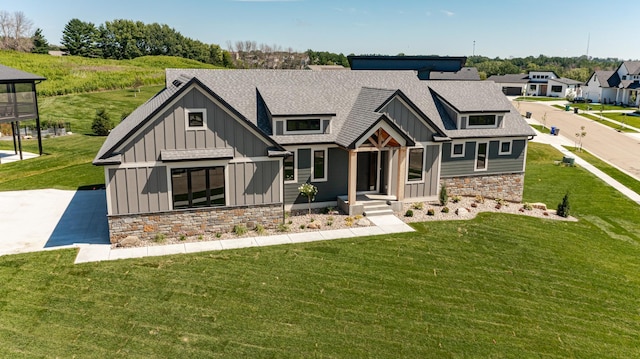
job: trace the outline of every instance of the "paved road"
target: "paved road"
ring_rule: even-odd
[[[586,135],[583,139],[583,148],[618,167],[640,180],[640,138],[624,133],[620,133],[609,127],[575,114],[571,111],[565,111],[552,107],[549,104],[521,102],[519,106],[521,113],[531,112],[533,118],[541,122],[546,112],[546,127],[557,126],[560,130],[560,135],[574,141],[576,140],[575,134],[581,131],[580,126],[585,126]]]

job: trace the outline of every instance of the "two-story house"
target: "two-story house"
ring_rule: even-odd
[[[640,88],[640,61],[625,61],[614,71],[596,71],[590,76],[583,89],[583,96],[595,102],[610,103],[619,103],[634,106],[640,106],[640,98],[639,94]]]

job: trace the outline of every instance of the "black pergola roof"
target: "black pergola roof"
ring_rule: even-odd
[[[30,73],[19,70],[6,66],[0,64],[0,83],[5,83],[28,82],[33,82],[47,80],[44,77]]]

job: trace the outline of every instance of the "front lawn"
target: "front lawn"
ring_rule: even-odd
[[[535,102],[540,101],[542,102],[547,101],[559,101],[563,100],[563,98],[555,97],[532,96],[523,96],[513,99],[516,101],[522,101]]]
[[[531,143],[528,150],[525,201],[543,201],[553,206],[570,190],[572,207],[580,222],[563,222],[502,214],[483,214],[470,221],[416,223],[416,233],[140,259],[72,265],[76,250],[64,250],[0,257],[0,346],[5,357],[373,357],[436,358],[481,357],[631,358],[640,356],[637,340],[640,335],[640,261],[640,207],[579,167],[554,166],[553,161],[563,156],[549,146]]]
[[[601,110],[605,111],[612,110],[629,110],[633,108],[628,107],[624,107],[615,105],[605,104],[583,103],[570,103],[570,106],[574,108],[579,108],[580,110],[587,111],[587,110],[596,112]]]
[[[602,115],[610,119],[632,126],[636,128],[640,128],[640,116],[631,116],[627,115],[624,113],[603,113]]]
[[[631,133],[635,133],[638,132],[634,130],[627,127],[622,126],[613,122],[607,121],[595,116],[590,114],[585,114],[583,113],[579,115],[582,116],[588,119],[592,120],[616,130],[616,131],[623,132]]]

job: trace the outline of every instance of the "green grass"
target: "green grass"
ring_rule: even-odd
[[[627,110],[631,109],[629,107],[625,107],[613,105],[606,104],[601,106],[600,104],[584,103],[570,103],[571,107],[575,108],[579,108],[581,110],[585,111],[590,109],[590,111],[600,111],[601,107],[603,111],[611,110]]]
[[[588,119],[595,121],[612,128],[620,132],[632,133],[636,133],[638,132],[634,130],[617,124],[609,121],[603,120],[598,117],[594,116],[590,114],[583,114],[585,113],[579,115],[582,116]]]
[[[640,245],[640,208],[581,168],[554,166],[552,161],[562,155],[548,146],[530,143],[524,200],[558,203],[567,189],[571,189],[571,202],[580,222],[561,222],[502,214],[484,214],[473,220],[415,224],[415,233],[258,248],[74,265],[75,250],[64,250],[0,257],[0,346],[5,357],[346,357],[458,358],[463,357],[633,358],[639,356],[640,307]]]
[[[563,146],[568,150],[575,153],[576,155],[585,160],[608,175],[627,187],[635,192],[640,194],[640,181],[629,175],[610,165],[606,162],[593,155],[587,151],[583,150],[578,152],[574,147],[570,146]]]
[[[638,128],[640,128],[640,116],[628,116],[622,113],[603,113],[602,116],[606,117],[613,120]]]
[[[42,120],[61,120],[71,123],[71,130],[75,135],[43,139],[43,156],[37,158],[0,165],[0,191],[49,188],[66,189],[74,189],[85,186],[104,185],[104,173],[102,168],[94,166],[91,163],[106,137],[91,136],[91,125],[97,108],[103,107],[107,109],[115,123],[119,123],[122,112],[130,112],[160,90],[162,86],[142,87],[139,93],[135,93],[131,90],[121,90],[51,97],[44,97],[39,103]],[[37,140],[22,140],[24,151],[38,153]],[[0,141],[0,149],[13,150],[13,141]]]
[[[545,134],[549,134],[550,133],[550,129],[545,127],[542,125],[530,124],[531,127],[536,129],[538,131]]]
[[[565,110],[565,106],[556,104],[551,105],[552,107],[560,109],[564,111]]]
[[[164,68],[217,68],[214,66],[178,57],[160,56],[149,56],[128,60],[117,60],[95,59],[73,56],[56,57],[48,55],[24,53],[12,51],[0,51],[0,64],[39,75],[48,79],[37,85],[37,91],[40,96],[47,96],[89,92],[94,91],[131,88],[137,78],[145,85],[160,85],[164,83],[165,77]]]
[[[523,97],[519,97],[515,98],[515,101],[528,101],[533,102],[542,101],[540,102],[547,101],[556,101],[563,100],[563,98],[553,97],[533,96],[527,96]]]

